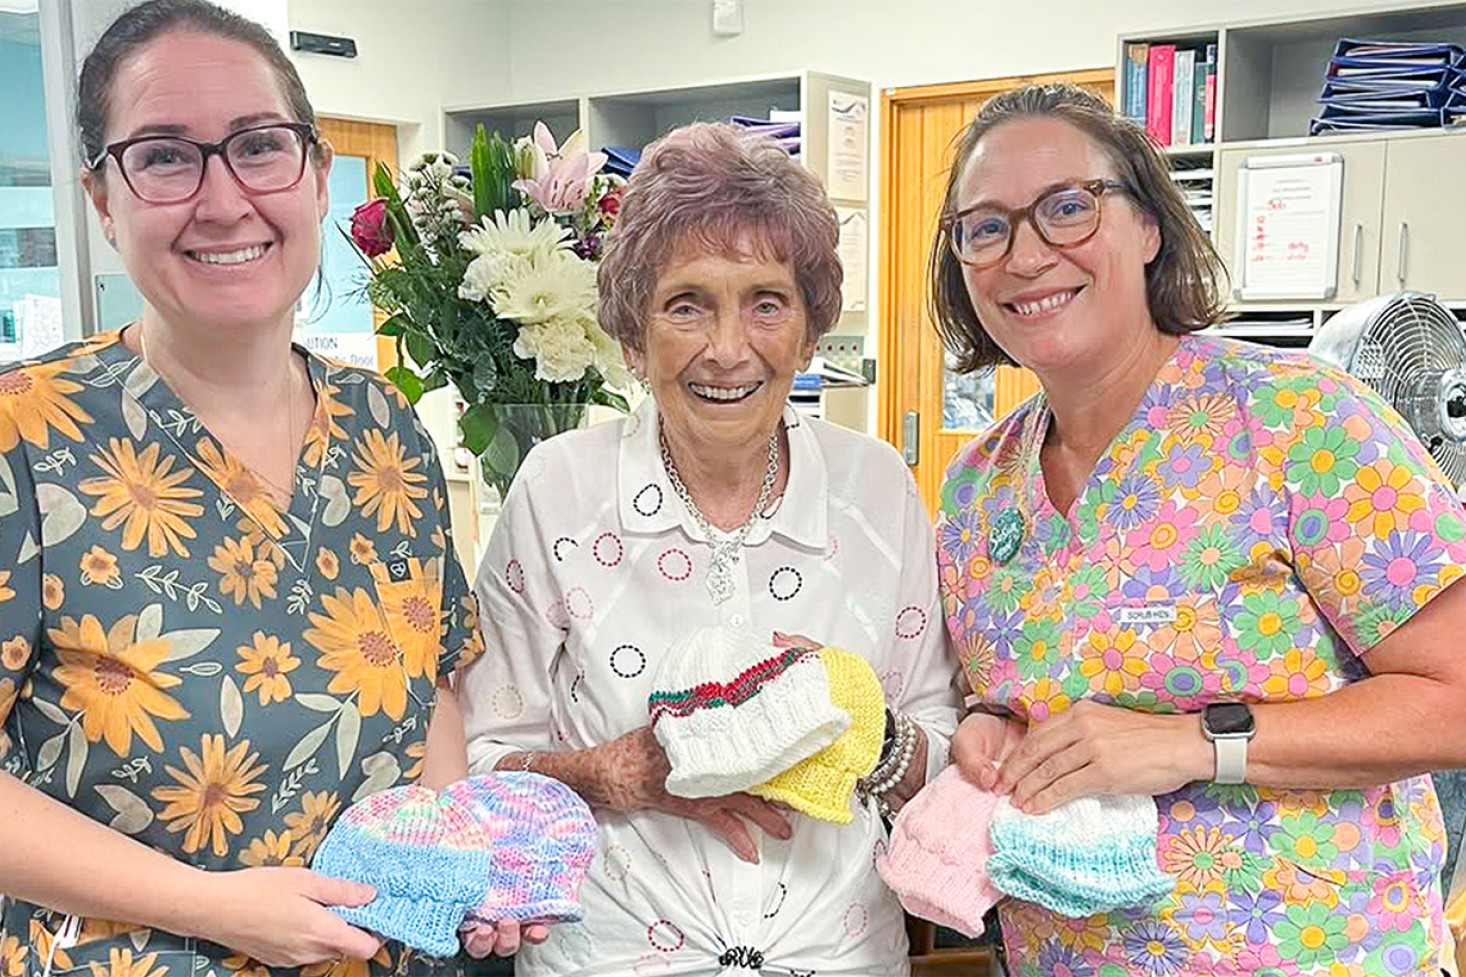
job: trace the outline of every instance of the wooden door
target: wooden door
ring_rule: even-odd
[[[1460,177],[1466,170],[1466,133],[1394,140],[1388,143],[1384,185],[1382,249],[1379,289],[1382,293],[1405,288],[1433,293],[1443,300],[1466,300],[1466,261],[1462,261],[1460,239],[1466,220],[1466,184]]]
[[[883,438],[903,450],[908,416],[915,413],[915,463],[911,466],[924,499],[933,510],[945,467],[958,448],[978,432],[982,424],[943,423],[947,384],[986,387],[991,393],[991,415],[998,418],[1038,390],[1037,380],[1028,371],[1003,367],[989,378],[949,378],[942,345],[929,316],[927,274],[929,253],[955,140],[983,103],[995,94],[1030,82],[1073,81],[1113,103],[1113,67],[1054,75],[1016,77],[885,91],[882,97],[880,356],[882,373],[878,431]]]
[[[340,235],[332,219],[376,195],[372,190],[372,175],[378,162],[384,163],[395,175],[398,171],[398,138],[396,126],[335,118],[319,118],[316,124],[322,136],[334,148],[333,182],[361,188],[361,200],[332,200],[332,216],[323,230],[323,236]],[[396,362],[395,347],[391,340],[377,336],[377,369],[383,372]],[[326,243],[329,254],[339,262],[343,253],[339,248],[332,251],[332,246],[341,243],[333,240]],[[373,310],[374,321],[379,326],[386,316],[379,310]]]

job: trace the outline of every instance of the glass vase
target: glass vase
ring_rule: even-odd
[[[508,490],[529,452],[538,443],[563,432],[584,426],[587,406],[583,403],[514,403],[487,405],[493,428],[487,446],[478,459],[485,482],[497,490],[501,500],[506,497]]]

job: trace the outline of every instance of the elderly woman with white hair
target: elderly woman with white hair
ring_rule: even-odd
[[[898,808],[944,765],[960,699],[940,615],[930,522],[905,465],[889,445],[792,411],[785,402],[793,381],[839,313],[841,280],[835,215],[817,180],[770,142],[725,125],[698,124],[674,131],[648,149],[632,177],[600,271],[601,318],[651,395],[626,419],[557,437],[536,448],[507,498],[477,581],[488,653],[462,682],[473,768],[533,770],[565,781],[594,807],[601,827],[601,851],[582,890],[585,923],[555,926],[544,944],[524,947],[517,965],[529,975],[777,973],[904,974],[906,942],[900,906],[872,868],[886,834],[880,811]],[[863,791],[853,823],[840,826],[742,792],[691,799],[668,794],[669,759],[648,725],[648,698],[662,658],[689,632],[708,625],[743,632],[766,645],[790,645],[803,633],[863,657],[879,677],[888,709],[886,756],[904,751],[910,763],[879,797]]]

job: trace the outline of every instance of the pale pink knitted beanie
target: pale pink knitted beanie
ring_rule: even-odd
[[[983,915],[1003,897],[992,885],[987,872],[987,861],[992,852],[989,827],[999,796],[975,786],[952,764],[905,805],[893,825],[887,853],[877,860],[877,870],[908,912],[975,938],[983,931]]]

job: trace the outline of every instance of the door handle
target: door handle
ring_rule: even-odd
[[[919,462],[919,425],[920,415],[918,411],[908,410],[903,417],[902,450],[903,459],[908,466],[916,466]]]
[[[1352,279],[1356,287],[1360,286],[1362,282],[1362,247],[1363,227],[1362,223],[1354,223],[1353,240]]]
[[[1397,265],[1397,278],[1401,287],[1405,287],[1407,276],[1407,265],[1409,245],[1409,227],[1408,222],[1402,220],[1400,224],[1399,245]]]

